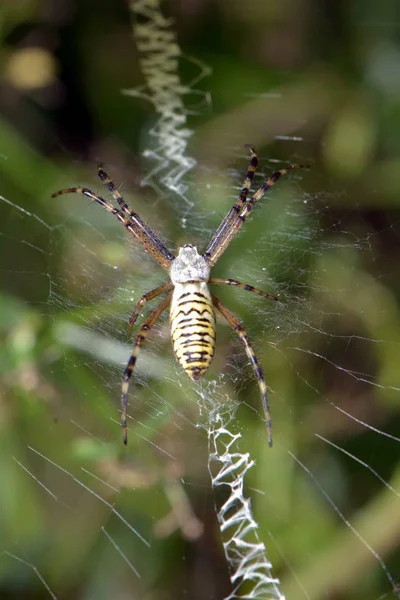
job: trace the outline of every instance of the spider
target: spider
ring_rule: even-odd
[[[151,329],[164,311],[170,306],[170,322],[173,347],[177,359],[190,378],[195,381],[199,380],[208,369],[215,351],[216,329],[215,309],[222,315],[240,338],[258,381],[268,435],[268,444],[272,447],[272,433],[268,397],[263,371],[256,355],[250,344],[247,334],[240,321],[209,289],[209,284],[234,286],[276,302],[278,298],[254,287],[232,279],[210,278],[210,272],[243,224],[255,205],[278,180],[283,175],[296,168],[304,168],[304,165],[295,164],[274,173],[260,186],[251,198],[247,198],[258,163],[258,159],[255,149],[249,146],[251,156],[246,176],[239,197],[216,230],[203,254],[198,253],[198,248],[188,243],[179,248],[177,256],[170,252],[158,237],[139,216],[128,206],[100,163],[97,174],[120,207],[115,207],[90,189],[81,187],[67,188],[54,193],[52,197],[70,193],[82,194],[90,198],[114,215],[169,275],[170,280],[142,296],[129,319],[128,334],[138,318],[141,308],[148,302],[165,293],[164,299],[151,313],[140,329],[123,376],[121,403],[121,420],[124,444],[127,444],[127,400],[129,384],[143,343]]]

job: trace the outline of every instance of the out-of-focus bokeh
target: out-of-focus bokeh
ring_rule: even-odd
[[[183,98],[191,134],[187,152],[199,162],[186,179],[188,187],[183,197],[138,184],[156,167],[144,150],[154,149],[150,132],[158,120],[151,103],[122,91],[142,88],[145,82],[128,3],[83,0],[6,1],[0,8],[0,248],[2,281],[0,299],[0,599],[74,598],[167,600],[172,599],[210,600],[227,597],[231,589],[216,519],[207,466],[207,435],[193,425],[205,417],[198,414],[195,386],[180,376],[172,356],[166,320],[146,347],[134,394],[131,389],[128,449],[122,448],[118,410],[120,378],[126,359],[126,325],[136,300],[166,278],[105,212],[82,196],[50,197],[58,189],[85,184],[101,195],[106,193],[96,175],[96,163],[101,160],[136,211],[160,233],[173,250],[185,240],[204,246],[238,194],[248,162],[246,144],[255,144],[260,156],[257,183],[264,173],[298,161],[312,167],[282,181],[265,211],[261,207],[219,262],[214,275],[241,279],[280,296],[280,306],[266,306],[261,299],[232,288],[217,290],[223,301],[242,318],[264,367],[271,394],[275,446],[268,450],[257,387],[240,346],[226,326],[218,330],[218,349],[207,381],[218,379],[218,396],[226,393],[242,402],[234,427],[242,433],[242,447],[258,461],[247,482],[261,536],[287,599],[374,600],[393,597],[394,581],[400,577],[399,441],[400,423],[400,223],[400,4],[394,0],[379,2],[313,2],[289,0],[190,0],[161,3],[184,54],[177,67],[184,83],[210,70]]]

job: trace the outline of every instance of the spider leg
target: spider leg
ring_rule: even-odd
[[[127,333],[129,333],[136,321],[142,307],[145,303],[155,298],[160,295],[164,292],[169,291],[173,288],[173,284],[171,282],[167,282],[143,295],[137,303],[131,317],[129,321]]]
[[[286,168],[275,172],[261,185],[244,207],[242,213],[238,216],[243,218],[243,220],[246,218],[253,208],[256,202],[260,200],[271,187],[283,176],[293,170],[299,169],[308,168],[307,165],[297,164],[293,164]]]
[[[263,297],[275,302],[277,302],[278,298],[268,293],[258,289],[250,285],[245,284],[237,280],[216,278],[212,278],[207,282],[210,284],[220,284],[238,287],[238,288],[243,289],[246,291],[252,292]]]
[[[235,204],[227,215],[223,220],[220,226],[214,234],[204,254],[203,255],[211,265],[215,264],[226,249],[256,204],[265,194],[282,176],[295,169],[302,168],[308,168],[304,165],[294,164],[285,169],[280,170],[272,174],[258,189],[251,198],[240,205],[239,201]]]
[[[130,217],[134,218],[138,216],[128,205],[110,177],[109,177],[102,164],[98,164],[98,175],[101,180],[113,197],[114,199],[119,205],[122,211]]]
[[[125,227],[138,241],[147,253],[149,253],[163,268],[169,272],[171,264],[175,257],[159,239],[156,235],[144,222],[137,213],[125,210],[126,216],[123,211],[116,208],[100,196],[87,188],[81,187],[75,187],[73,188],[66,188],[52,194],[53,198],[63,194],[68,194],[73,193],[82,194],[90,198],[116,217]]]
[[[123,433],[123,439],[125,446],[127,443],[127,427],[126,423],[127,417],[127,397],[130,379],[134,370],[138,356],[140,352],[143,343],[152,327],[161,315],[167,308],[170,303],[172,293],[170,292],[159,305],[156,309],[155,308],[142,326],[137,337],[129,360],[124,372],[122,387],[121,404],[121,421]]]
[[[256,377],[258,381],[265,417],[268,434],[268,445],[272,447],[272,430],[267,391],[263,372],[257,357],[249,342],[247,334],[241,323],[233,313],[224,306],[216,296],[212,295],[212,299],[215,307],[227,321],[228,323],[237,334],[244,345],[246,353],[252,365]]]
[[[225,236],[229,232],[231,224],[236,220],[238,215],[246,201],[258,163],[258,158],[254,147],[248,145],[251,156],[247,172],[239,197],[234,205],[227,214],[214,234],[204,255],[204,257],[214,264],[217,261],[211,261],[211,257],[215,250],[219,240]]]
[[[248,193],[250,189],[253,178],[258,165],[258,157],[256,151],[254,147],[248,144],[244,145],[249,148],[250,154],[251,156],[247,171],[246,176],[244,180],[242,189],[236,204],[240,208],[244,204],[247,198]]]

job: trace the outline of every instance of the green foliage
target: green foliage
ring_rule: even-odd
[[[125,329],[135,301],[162,280],[163,274],[124,238],[117,223],[80,197],[49,198],[60,187],[86,184],[103,193],[94,173],[97,158],[110,164],[129,202],[174,246],[185,239],[205,243],[236,196],[246,167],[244,143],[256,144],[267,172],[291,162],[307,161],[313,169],[282,183],[224,255],[214,275],[240,278],[280,296],[280,304],[264,306],[263,300],[229,288],[220,297],[240,315],[255,342],[271,392],[275,447],[268,451],[256,386],[239,345],[222,326],[219,331],[218,350],[208,380],[227,374],[217,390],[243,401],[235,426],[242,432],[241,448],[258,458],[247,485],[264,493],[252,497],[261,537],[268,547],[287,599],[302,597],[301,584],[311,598],[377,600],[391,595],[390,583],[376,558],[346,525],[310,476],[288,455],[288,450],[310,469],[338,509],[382,559],[392,575],[399,574],[399,443],[362,425],[399,437],[399,237],[397,213],[400,186],[398,72],[398,10],[397,3],[332,5],[268,2],[189,3],[175,23],[183,50],[215,70],[197,86],[211,93],[213,102],[198,117],[189,110],[189,124],[195,131],[188,153],[197,155],[199,166],[188,177],[191,206],[179,197],[136,186],[154,165],[139,158],[156,118],[151,105],[120,92],[143,84],[127,6],[110,3],[65,3],[65,14],[57,16],[50,4],[29,0],[2,8],[0,55],[5,66],[0,81],[0,243],[2,290],[0,297],[0,598],[50,598],[38,572],[58,598],[223,598],[230,589],[208,482],[206,434],[192,425],[201,421],[196,400],[199,390],[210,394],[207,382],[198,388],[179,373],[171,353],[167,325],[158,329],[143,356],[130,409],[130,439],[127,451],[122,448],[117,407],[123,363],[130,353]],[[29,72],[20,49],[37,45],[47,52],[35,73]],[[180,76],[191,78],[193,66],[182,60]],[[151,551],[126,522],[152,544]],[[370,464],[377,476],[350,456]],[[341,446],[339,452],[315,434]],[[198,539],[203,524],[207,534]]]

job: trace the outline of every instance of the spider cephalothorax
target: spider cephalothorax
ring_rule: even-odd
[[[170,270],[170,276],[172,284],[184,283],[191,280],[208,282],[211,268],[209,263],[203,256],[199,254],[197,248],[194,246],[188,244],[183,246],[179,250],[178,255],[172,262]]]
[[[222,284],[235,286],[274,301],[276,297],[237,280],[210,278],[210,272],[258,201],[282,175],[303,165],[294,165],[276,172],[264,182],[248,201],[247,197],[258,162],[255,149],[250,147],[251,159],[239,198],[225,217],[212,237],[204,254],[200,254],[195,246],[188,244],[181,247],[176,258],[166,247],[159,238],[127,204],[100,164],[97,173],[118,204],[117,208],[89,189],[80,187],[68,188],[56,192],[53,197],[68,193],[80,193],[94,200],[117,218],[151,256],[169,273],[170,281],[143,295],[137,304],[129,322],[129,331],[134,324],[143,305],[162,294],[167,293],[164,299],[151,313],[137,335],[133,350],[124,373],[121,398],[123,439],[127,444],[127,398],[129,383],[143,342],[160,315],[170,306],[171,336],[176,357],[191,379],[199,380],[209,367],[215,351],[215,308],[228,322],[238,335],[252,364],[259,385],[268,433],[268,443],[272,445],[271,424],[266,386],[262,369],[239,320],[209,290],[209,284]]]

